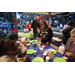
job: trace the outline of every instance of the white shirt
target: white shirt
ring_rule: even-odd
[[[26,29],[23,29],[24,32],[26,32]]]
[[[6,34],[6,30],[4,30],[4,34]]]
[[[11,56],[5,55],[4,55],[0,57],[0,62],[16,62],[14,60],[9,57]]]
[[[65,29],[69,26],[67,25],[68,24],[64,25],[64,29]]]

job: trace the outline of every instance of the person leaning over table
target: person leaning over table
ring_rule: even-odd
[[[49,27],[49,26],[45,20],[44,20],[42,21],[41,22],[41,29],[37,28],[37,31],[39,35],[39,37],[42,37],[41,39],[41,43],[42,42],[49,46],[51,42],[53,35],[52,29],[50,28]],[[42,35],[43,36],[41,36],[41,35]]]
[[[67,56],[71,59],[75,61],[75,29],[72,29],[70,33],[70,36],[72,37],[69,38],[65,47],[66,48],[61,50],[65,53],[66,57]]]
[[[9,37],[10,40],[14,40],[15,44],[16,43],[18,39],[18,35],[16,34],[11,34]],[[18,41],[25,45],[28,43],[30,42],[28,41],[22,42],[20,41]]]
[[[16,62],[15,56],[16,58],[16,52],[18,51],[18,47],[17,43],[16,45],[14,41],[10,40],[3,41],[5,40],[3,39],[1,39],[0,42],[0,54],[1,52],[0,58],[0,62]]]
[[[18,53],[19,52],[23,52],[21,54],[24,52],[25,53],[27,49],[26,48],[25,46],[21,47],[21,49],[21,50],[20,51],[17,44],[12,40],[8,40],[4,41],[2,38],[0,41],[0,50],[6,54],[1,55],[0,60],[0,62],[17,62],[17,57],[16,57]],[[25,57],[23,62],[27,62],[28,58],[26,55],[22,55]],[[25,50],[21,51],[23,48]]]

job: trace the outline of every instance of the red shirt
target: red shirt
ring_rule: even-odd
[[[26,26],[29,30],[29,26],[31,26],[31,24],[26,25]]]

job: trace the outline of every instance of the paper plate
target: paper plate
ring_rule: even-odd
[[[26,46],[30,46],[32,44],[29,43],[27,44],[26,45]]]
[[[38,43],[38,40],[33,40],[31,41],[36,42],[37,41]]]
[[[35,43],[37,44],[38,43],[42,44],[41,43],[41,42],[36,41]]]
[[[31,43],[34,41],[30,40],[28,41]]]
[[[41,57],[36,57],[32,59],[32,62],[44,62],[44,59]]]
[[[27,52],[25,53],[29,54],[33,54],[34,50],[32,49],[27,49]]]
[[[56,51],[51,54],[56,54],[57,52],[57,51],[53,49],[49,49],[48,48],[49,52],[54,51]]]
[[[55,62],[66,62],[66,60],[60,57],[56,57],[52,60]]]

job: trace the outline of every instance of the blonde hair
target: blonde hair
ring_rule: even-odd
[[[73,34],[75,34],[75,28],[70,31],[70,35]]]

